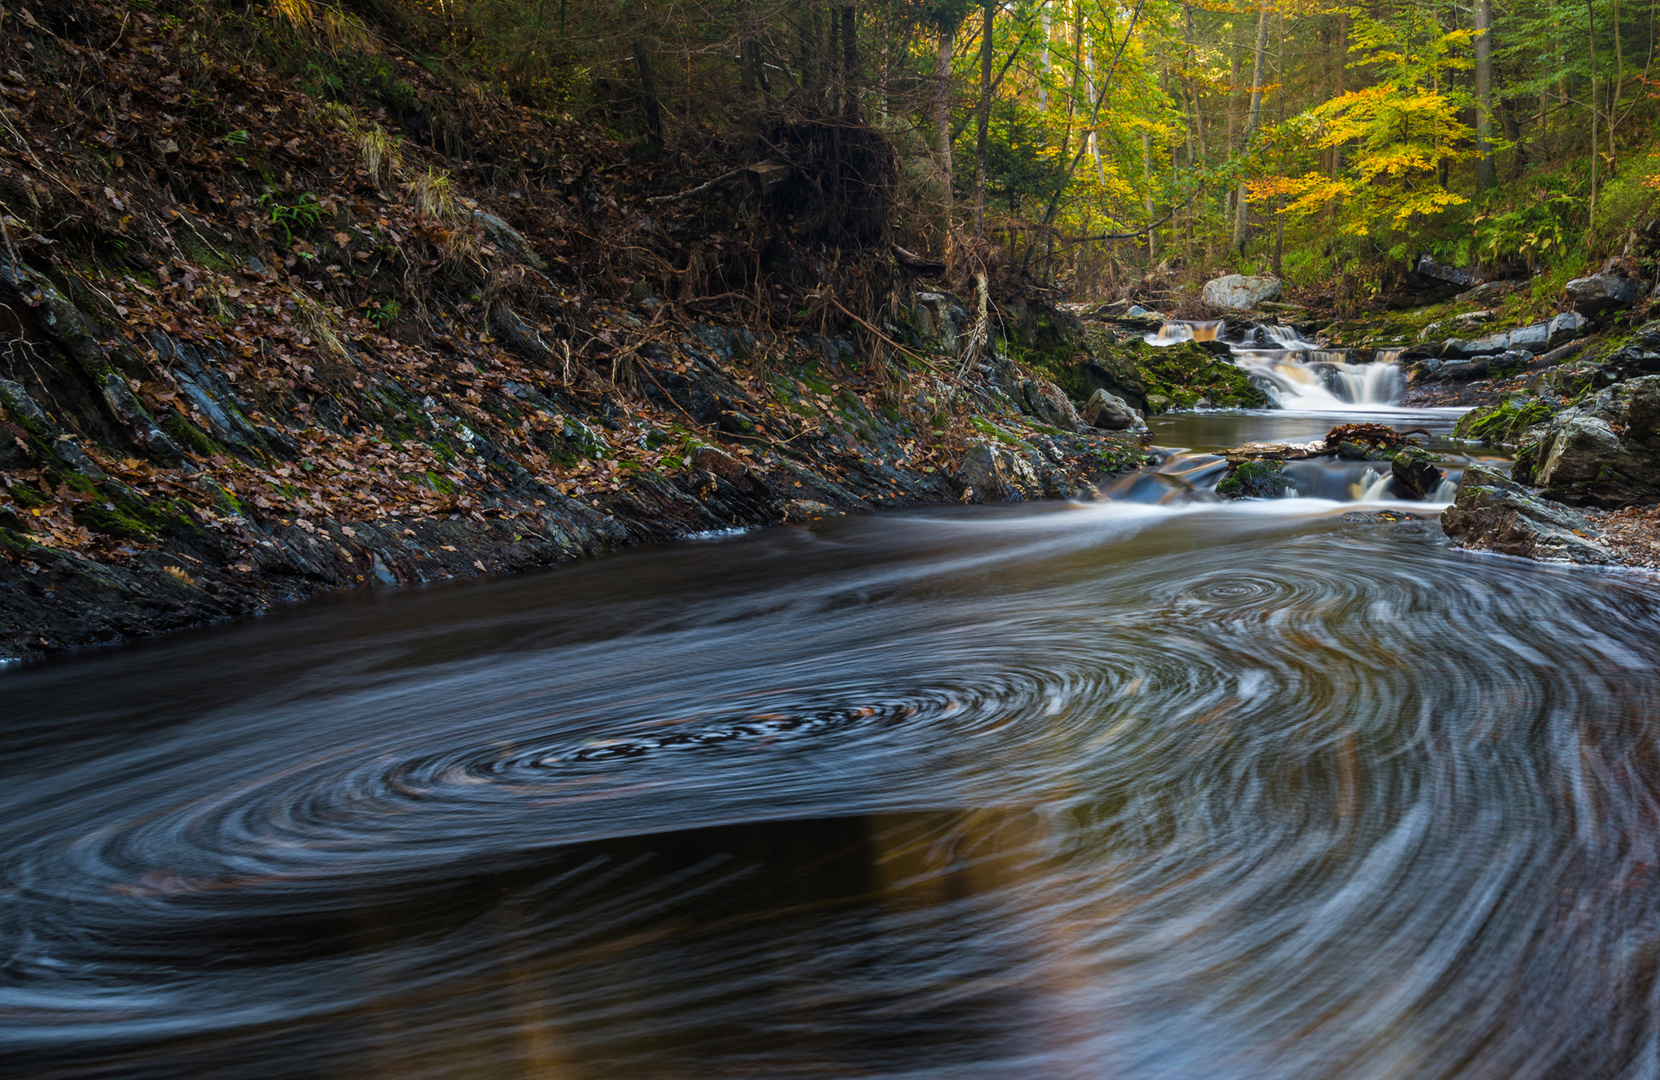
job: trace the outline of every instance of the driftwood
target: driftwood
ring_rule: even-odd
[[[1299,460],[1337,454],[1336,446],[1329,446],[1322,440],[1306,443],[1250,443],[1225,451],[1224,455],[1231,468],[1245,461],[1286,461]]]
[[[947,267],[945,261],[914,253],[894,242],[890,247],[897,262],[908,269],[921,274],[930,275],[939,275],[945,273]]]
[[[707,194],[742,179],[747,181],[751,189],[758,194],[764,194],[789,180],[793,173],[791,166],[770,161],[764,161],[753,165],[734,169],[694,187],[672,195],[650,197],[646,201],[648,205],[659,205],[677,202]]]

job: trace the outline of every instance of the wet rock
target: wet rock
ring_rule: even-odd
[[[1421,254],[1414,265],[1411,274],[1417,282],[1468,289],[1478,283],[1479,278],[1471,271],[1458,267],[1440,263],[1428,254]]]
[[[1044,485],[1024,456],[1007,447],[982,442],[970,447],[957,473],[958,480],[965,486],[965,497],[977,502],[997,502],[1022,501],[1043,497]]]
[[[1028,379],[1020,384],[1021,395],[1030,414],[1045,424],[1069,432],[1076,432],[1084,429],[1085,425],[1071,401],[1060,388],[1048,380]]]
[[[1660,322],[1650,322],[1640,328],[1602,362],[1614,380],[1660,372]]]
[[[1460,381],[1470,381],[1487,377],[1492,365],[1492,356],[1480,356],[1474,358],[1442,361],[1435,373],[1438,377]]]
[[[1284,476],[1285,465],[1283,461],[1269,460],[1251,460],[1241,462],[1231,467],[1227,475],[1217,483],[1215,490],[1218,495],[1228,499],[1249,498],[1283,498],[1289,493],[1290,483]]]
[[[27,418],[44,429],[50,429],[51,425],[46,413],[30,396],[22,385],[10,380],[0,379],[0,405],[13,412]]]
[[[1473,464],[1465,469],[1454,504],[1442,512],[1442,530],[1461,547],[1536,559],[1599,565],[1615,564],[1616,558],[1596,540],[1597,530],[1587,518],[1568,507],[1542,498],[1485,466]]]
[[[96,483],[102,483],[108,479],[108,474],[104,472],[78,444],[73,436],[61,434],[53,444],[53,453],[56,458],[82,475]]]
[[[1444,478],[1444,473],[1438,466],[1435,455],[1418,447],[1409,447],[1401,450],[1390,460],[1395,492],[1403,498],[1420,501],[1431,498]]]
[[[1145,425],[1139,415],[1124,400],[1101,389],[1097,389],[1091,396],[1080,414],[1080,418],[1084,424],[1101,429],[1118,431],[1133,430],[1145,430]]]
[[[1591,318],[1630,307],[1644,296],[1645,286],[1642,281],[1612,272],[1604,272],[1568,281],[1565,288],[1573,311]]]
[[[1265,301],[1274,299],[1282,295],[1282,285],[1278,279],[1270,276],[1250,276],[1230,274],[1206,282],[1202,291],[1203,301],[1213,307],[1229,310],[1250,310]]]
[[[1444,358],[1468,358],[1505,352],[1510,346],[1510,335],[1506,333],[1499,333],[1475,339],[1448,339],[1443,343],[1440,354]]]

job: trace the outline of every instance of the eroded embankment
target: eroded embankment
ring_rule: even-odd
[[[955,319],[940,320],[899,273],[880,329],[831,310],[840,255],[777,236],[780,313],[741,312],[682,287],[689,275],[720,288],[722,234],[742,199],[649,208],[649,192],[675,185],[593,131],[460,91],[383,44],[379,92],[324,103],[243,54],[179,47],[178,26],[154,14],[90,4],[49,6],[26,22],[0,17],[0,93],[7,127],[0,162],[0,427],[0,656],[26,656],[233,616],[325,589],[526,569],[630,544],[725,528],[935,501],[1061,497],[1146,459],[1134,437],[1093,432],[1054,385],[1031,377]]]

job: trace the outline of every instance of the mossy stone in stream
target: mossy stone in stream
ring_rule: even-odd
[[[1268,406],[1267,394],[1252,382],[1247,373],[1227,358],[1215,355],[1195,341],[1167,347],[1149,346],[1142,342],[1128,342],[1121,347],[1131,352],[1147,389],[1149,402],[1154,395],[1167,398],[1175,408],[1193,408],[1203,401],[1216,408],[1259,408]]]
[[[1244,461],[1229,472],[1216,486],[1216,493],[1229,499],[1250,498],[1282,498],[1287,495],[1290,485],[1284,475],[1285,463],[1278,461]]]
[[[1435,454],[1417,445],[1409,445],[1399,450],[1390,461],[1395,490],[1399,495],[1418,500],[1427,500],[1434,494],[1444,477],[1442,470],[1438,467],[1440,460]]]

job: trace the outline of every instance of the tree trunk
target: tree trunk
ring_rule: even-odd
[[[1586,0],[1588,23],[1588,37],[1590,57],[1590,84],[1589,104],[1591,111],[1589,216],[1594,221],[1597,197],[1599,140],[1598,131],[1598,99],[1594,19],[1594,9],[1591,0]]]
[[[942,176],[943,196],[943,231],[948,241],[951,228],[953,193],[952,143],[949,111],[950,95],[951,62],[954,49],[955,25],[940,25],[937,45],[935,76],[935,96],[933,105],[937,162]]]
[[[983,236],[984,224],[987,149],[992,90],[993,35],[996,0],[984,0],[982,9],[981,72],[980,100],[977,120],[973,231],[976,237]]]
[[[859,98],[857,80],[857,43],[854,5],[848,4],[841,7],[842,75],[842,115],[850,121],[857,122],[859,118]]]
[[[1262,69],[1266,43],[1268,8],[1268,0],[1259,0],[1259,16],[1253,64],[1253,80],[1248,119],[1241,148],[1242,152],[1247,149],[1259,123],[1262,97]],[[1248,192],[1243,181],[1238,190],[1234,231],[1231,248],[1242,257],[1247,237],[1248,215]]]
[[[1610,94],[1610,100],[1605,113],[1609,153],[1608,170],[1610,174],[1617,173],[1617,150],[1616,145],[1617,111],[1624,80],[1623,52],[1620,26],[1621,16],[1619,0],[1614,0],[1613,9],[1613,33],[1615,53],[1615,77]]]
[[[1491,141],[1492,105],[1492,77],[1491,0],[1474,0],[1473,17],[1475,61],[1476,119],[1476,132],[1477,148],[1480,155],[1477,172],[1477,191],[1486,191],[1496,183]]]
[[[642,103],[649,141],[660,147],[664,145],[660,103],[657,95],[654,71],[643,39],[637,37],[633,43]]]

